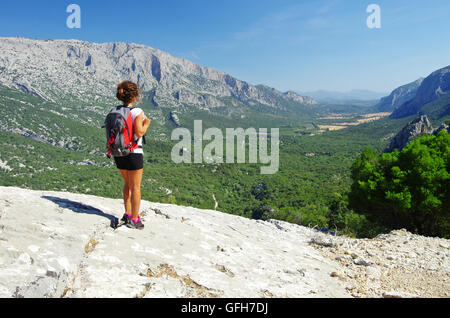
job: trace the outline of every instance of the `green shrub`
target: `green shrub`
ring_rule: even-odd
[[[301,216],[299,212],[297,212],[295,208],[291,207],[285,207],[275,211],[275,212],[272,217],[274,219],[280,220],[295,224],[301,224]]]
[[[405,228],[415,233],[424,235],[448,237],[450,233],[450,135],[442,130],[437,136],[425,136],[412,142],[400,152],[386,153],[381,155],[368,148],[357,158],[352,167],[352,185],[349,197],[350,208],[367,216],[369,220],[382,226],[391,229]]]
[[[312,227],[316,226],[320,228],[325,227],[323,228],[328,228],[329,224],[328,223],[328,218],[327,216],[329,211],[326,206],[319,206],[312,204],[306,206],[299,209],[300,217],[300,221],[303,226],[307,226]]]

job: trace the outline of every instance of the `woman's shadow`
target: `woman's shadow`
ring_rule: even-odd
[[[105,213],[97,208],[90,206],[77,202],[66,199],[56,197],[48,196],[42,196],[42,198],[53,202],[57,204],[64,209],[69,209],[77,213],[96,215],[104,217],[110,220],[110,226],[115,229],[119,223],[118,218],[110,214]]]

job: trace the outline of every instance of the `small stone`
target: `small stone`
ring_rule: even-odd
[[[47,269],[46,276],[54,278],[58,278],[58,273],[54,271],[48,270]]]
[[[365,251],[367,252],[368,256],[372,257],[375,256],[375,252],[374,254],[373,252],[369,250]]]
[[[224,266],[222,265],[216,265],[216,269],[221,272],[226,274],[226,275],[230,277],[234,277],[235,276],[234,273],[233,273],[228,269]]]
[[[366,266],[370,266],[371,264],[371,263],[366,261],[362,259],[358,259],[354,261],[354,264],[357,265]]]
[[[333,239],[317,235],[311,239],[310,243],[313,244],[325,247],[334,247],[335,245],[332,240]]]
[[[333,272],[329,275],[332,277],[337,278],[342,281],[346,281],[345,275],[339,272]]]
[[[23,263],[28,264],[26,265],[31,265],[33,262],[31,257],[26,253],[22,253],[19,257],[18,259]]]
[[[403,292],[391,291],[390,292],[386,292],[382,293],[382,297],[385,298],[418,298],[418,296],[416,295],[411,294]]]

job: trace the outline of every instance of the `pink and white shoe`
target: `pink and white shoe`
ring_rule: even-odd
[[[125,225],[129,228],[142,230],[143,228],[144,230],[144,224],[142,222],[140,217],[139,216],[137,220],[130,218],[129,217],[129,222]]]

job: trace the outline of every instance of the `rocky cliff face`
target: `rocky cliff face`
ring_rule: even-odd
[[[442,123],[439,127],[433,130],[433,135],[435,135],[439,133],[440,131],[444,130],[448,132],[449,134],[450,132],[450,125],[447,123]]]
[[[412,121],[405,126],[397,135],[392,138],[390,145],[386,148],[384,152],[392,152],[396,150],[400,151],[412,140],[422,135],[430,134],[434,131],[432,125],[426,114]]]
[[[306,96],[302,96],[294,92],[290,91],[287,92],[283,94],[286,98],[299,103],[303,104],[312,105],[316,105],[317,103],[313,98]]]
[[[252,85],[234,78],[230,75],[192,62],[143,45],[130,43],[94,43],[72,40],[41,41],[22,38],[0,38],[0,84],[36,95],[48,100],[58,102],[70,100],[92,104],[114,102],[116,84],[123,80],[130,80],[138,83],[144,91],[152,92],[154,104],[160,107],[179,107],[183,105],[194,106],[201,108],[213,108],[227,104],[240,103],[251,106],[257,103],[277,108],[282,108],[283,101],[293,101],[304,104],[313,105],[314,101],[291,92],[284,94],[275,90],[273,92],[280,100]]]
[[[384,152],[392,152],[396,150],[401,151],[407,144],[416,139],[424,135],[437,135],[440,131],[444,130],[450,133],[450,126],[446,123],[442,123],[439,127],[434,129],[429,119],[426,115],[424,115],[417,118],[406,125],[397,135],[392,138],[390,145],[386,148]]]
[[[383,112],[387,112],[394,111],[398,107],[402,105],[406,102],[409,101],[415,97],[418,89],[423,81],[423,77],[413,82],[402,86],[396,89],[388,96],[381,99],[379,103],[375,106],[378,111]]]
[[[0,297],[223,297],[227,298],[304,297],[448,297],[450,268],[449,240],[420,237],[404,231],[398,231],[369,240],[362,240],[329,236],[309,228],[272,220],[267,222],[251,220],[210,210],[204,210],[143,201],[141,215],[147,227],[141,232],[123,227],[114,230],[110,225],[122,215],[123,201],[85,195],[56,192],[33,191],[16,188],[0,187]]]
[[[429,103],[434,101],[450,92],[450,66],[441,69],[434,72],[423,80],[421,84],[417,90],[415,97],[409,101],[406,102],[400,106],[392,113],[391,118],[400,118],[419,113],[423,106]]]

